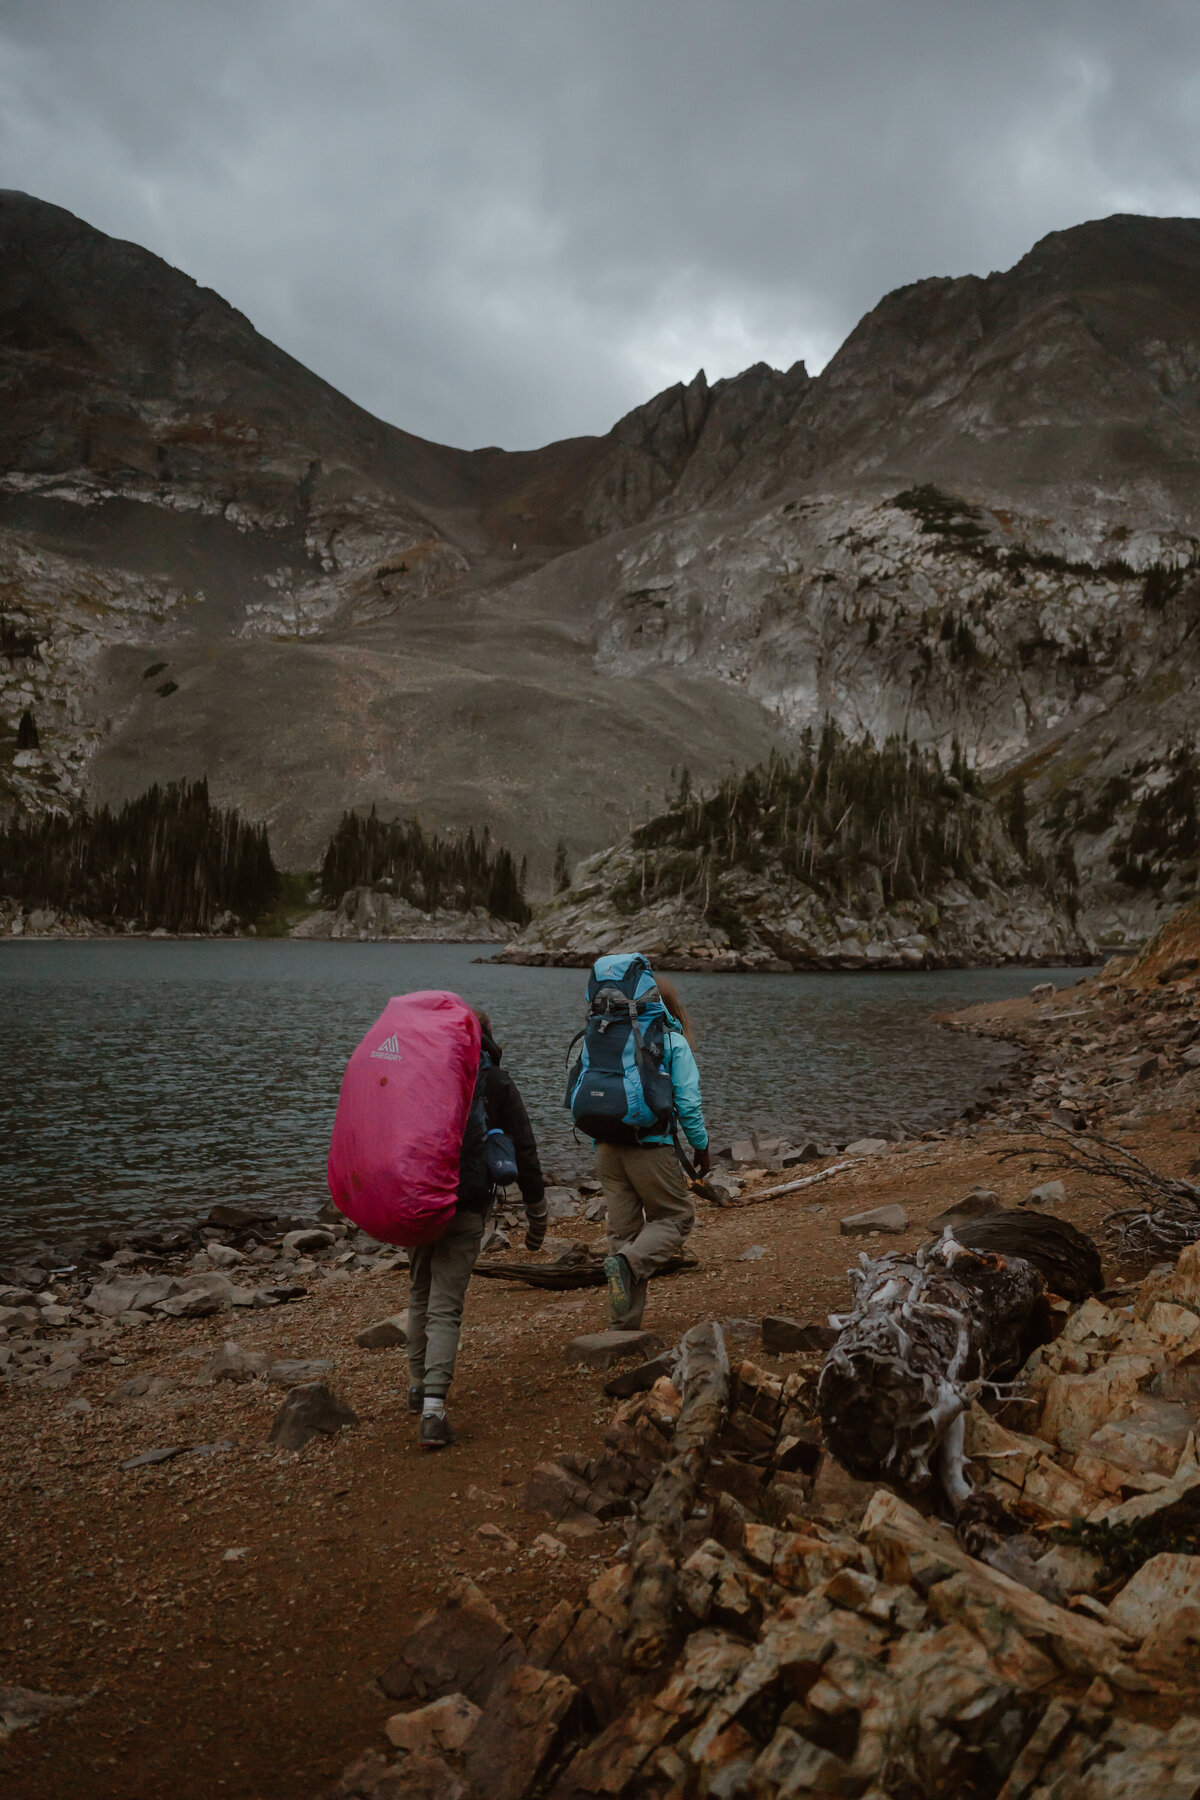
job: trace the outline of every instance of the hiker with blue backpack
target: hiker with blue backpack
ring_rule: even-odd
[[[654,975],[644,955],[623,954],[600,957],[593,966],[587,989],[588,1010],[580,1055],[569,1075],[566,1101],[576,1126],[596,1141],[596,1172],[605,1196],[609,1251],[603,1265],[614,1326],[635,1330],[642,1324],[649,1277],[678,1256],[696,1218],[687,1176],[704,1177],[710,1168],[707,1130],[702,1111],[699,1075],[690,1040],[690,1022],[673,984]],[[696,1155],[694,1172],[686,1163],[679,1138],[679,1126]]]

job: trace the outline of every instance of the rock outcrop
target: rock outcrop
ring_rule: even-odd
[[[268,822],[281,861],[309,867],[341,810],[370,804],[463,827],[485,820],[545,880],[558,838],[575,858],[596,852],[657,803],[672,763],[708,783],[830,714],[848,733],[901,731],[948,749],[952,736],[998,781],[1024,776],[1035,840],[1049,853],[1074,845],[1089,942],[1140,939],[1196,882],[1195,713],[1200,423],[1200,222],[1119,216],[1048,236],[1005,273],[919,282],[885,297],[818,377],[757,367],[711,386],[702,374],[633,411],[608,434],[521,453],[436,447],[370,417],[269,343],[234,309],[158,259],[25,195],[5,194],[0,211],[0,805],[123,798],[157,780],[208,773],[216,797]],[[37,742],[16,740],[28,711]]]

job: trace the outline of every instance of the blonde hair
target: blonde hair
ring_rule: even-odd
[[[689,1014],[681,999],[675,984],[664,976],[655,976],[656,983],[660,995],[668,1011],[679,1023],[688,1042],[693,1043],[693,1032]]]

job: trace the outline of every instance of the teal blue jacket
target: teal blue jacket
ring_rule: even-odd
[[[698,1067],[690,1045],[679,1029],[668,1028],[664,1035],[664,1067],[671,1077],[676,1113],[686,1136],[693,1149],[702,1150],[708,1146],[708,1133],[703,1115]],[[646,1135],[639,1141],[648,1145],[669,1144],[673,1141],[670,1135]]]

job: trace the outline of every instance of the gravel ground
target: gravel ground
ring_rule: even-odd
[[[611,1411],[598,1374],[565,1364],[568,1341],[607,1322],[600,1291],[557,1295],[490,1280],[473,1283],[451,1411],[461,1435],[454,1451],[422,1457],[406,1409],[403,1352],[358,1349],[355,1332],[406,1305],[404,1274],[364,1272],[319,1281],[308,1299],[267,1311],[122,1328],[104,1343],[110,1360],[83,1367],[65,1389],[2,1388],[0,1680],[88,1702],[13,1736],[0,1750],[0,1783],[11,1800],[197,1800],[213,1794],[250,1800],[311,1800],[372,1740],[393,1708],[372,1683],[407,1630],[459,1574],[470,1574],[520,1632],[562,1598],[578,1596],[623,1539],[619,1524],[550,1552],[537,1542],[549,1521],[520,1507],[526,1474],[536,1462],[565,1451],[593,1453]],[[885,1248],[919,1244],[924,1223],[975,1183],[995,1189],[1012,1205],[1045,1176],[1035,1155],[998,1162],[1012,1136],[991,1118],[935,1139],[898,1144],[813,1189],[756,1206],[701,1207],[692,1245],[700,1264],[654,1288],[646,1323],[670,1342],[700,1318],[724,1319],[733,1350],[782,1371],[789,1363],[763,1355],[756,1323],[767,1312],[811,1319],[847,1303],[846,1270],[863,1244],[838,1234],[841,1217],[893,1201],[907,1208],[911,1228]],[[249,1349],[333,1360],[329,1385],[359,1413],[359,1425],[290,1454],[265,1442],[284,1391],[261,1382],[206,1384],[204,1362],[227,1336]],[[1125,1141],[1162,1169],[1183,1174],[1195,1153],[1196,1104],[1176,1091],[1164,1111],[1143,1086],[1136,1106],[1123,1101]],[[1047,1005],[978,1009],[976,1026],[1021,1038],[1034,1055],[1077,989]],[[1094,1229],[1116,1190],[1069,1172],[1060,1216]],[[129,1471],[118,1465],[151,1447],[230,1445]],[[140,1372],[164,1379],[156,1397],[113,1403],[113,1389]],[[575,1242],[598,1243],[601,1227],[570,1221],[554,1228]],[[478,1533],[498,1525],[517,1547]],[[748,1192],[786,1179],[763,1176]]]

